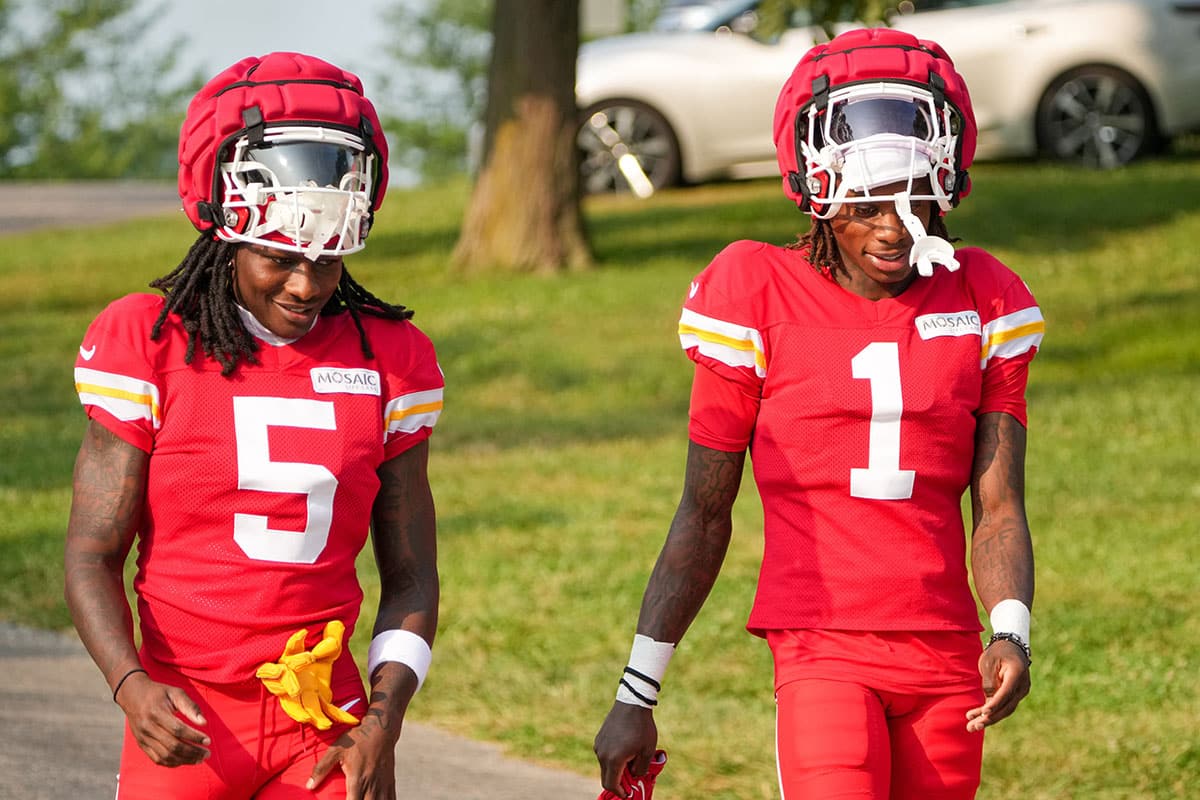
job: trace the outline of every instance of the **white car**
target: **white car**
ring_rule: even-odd
[[[943,45],[968,83],[979,128],[977,160],[1041,156],[1100,167],[1117,167],[1160,148],[1173,137],[1200,129],[1200,0],[911,0],[892,18],[892,26]],[[642,196],[668,184],[775,174],[771,125],[776,95],[797,62],[821,34],[806,24],[797,24],[769,43],[754,38],[756,1],[750,0],[669,2],[656,31],[617,36],[584,43],[578,59],[576,93],[582,120],[577,140],[583,154],[582,181],[586,192],[633,190]]]

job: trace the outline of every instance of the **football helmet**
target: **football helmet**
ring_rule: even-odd
[[[179,190],[186,214],[199,231],[211,230],[222,240],[250,242],[302,254],[307,258],[345,255],[363,249],[375,211],[380,207],[387,185],[387,144],[373,104],[363,95],[360,78],[318,58],[296,53],[276,53],[241,60],[211,80],[191,101],[182,129],[179,147]]]
[[[815,218],[830,219],[844,203],[895,200],[901,217],[916,242],[912,258],[932,259],[956,268],[949,244],[930,236],[930,242],[918,218],[910,212],[910,200],[933,200],[944,214],[970,192],[967,170],[973,159],[977,131],[967,87],[946,52],[936,43],[885,28],[853,30],[815,47],[804,56],[782,88],[776,104],[773,133],[785,194]],[[881,195],[871,190],[903,181],[906,187],[897,194]],[[932,271],[928,263],[921,263],[922,275]]]

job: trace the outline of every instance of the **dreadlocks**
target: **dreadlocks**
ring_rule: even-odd
[[[222,365],[221,374],[228,377],[240,362],[257,363],[258,343],[242,323],[235,304],[232,280],[232,266],[238,243],[216,239],[209,231],[200,234],[181,263],[169,273],[150,282],[149,286],[164,292],[166,302],[151,331],[150,338],[157,341],[169,313],[177,313],[188,336],[185,363],[192,363],[198,337],[204,354],[217,360]],[[363,353],[368,358],[375,358],[360,318],[363,314],[393,320],[408,320],[414,313],[403,306],[386,303],[358,284],[344,267],[338,286],[320,314],[325,315],[349,312],[359,333]]]
[[[799,236],[796,241],[788,245],[788,249],[808,249],[807,259],[814,268],[827,275],[842,266],[841,260],[830,220],[814,218],[809,231]],[[928,235],[940,237],[952,243],[960,240],[949,236],[943,215],[934,213],[928,227]]]

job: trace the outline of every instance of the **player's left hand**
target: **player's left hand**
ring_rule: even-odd
[[[396,800],[395,775],[395,739],[385,733],[378,721],[368,714],[360,725],[341,736],[326,752],[315,766],[306,785],[309,790],[315,790],[339,764],[346,778],[346,800]]]
[[[375,672],[370,706],[357,727],[349,730],[334,742],[314,767],[306,786],[313,791],[339,765],[346,778],[346,800],[395,800],[397,796],[395,784],[395,747],[400,735],[404,714],[409,701],[416,690],[416,675],[406,666],[393,662],[385,662]]]
[[[1013,714],[1021,701],[1029,694],[1031,687],[1030,664],[1023,650],[1012,642],[1001,640],[993,643],[984,651],[979,660],[979,669],[983,682],[983,688],[987,699],[983,706],[969,710],[966,715],[968,732],[982,731],[985,727],[993,725]]]

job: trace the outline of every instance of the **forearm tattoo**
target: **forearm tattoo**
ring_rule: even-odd
[[[421,615],[431,636],[436,626],[438,588],[436,540],[436,515],[426,473],[427,444],[423,443],[385,464],[381,471],[381,488],[373,508],[373,541],[382,590],[379,622],[386,628],[398,628],[409,614]]]
[[[981,416],[976,437],[976,451],[972,483],[972,502],[975,527],[972,543],[972,569],[979,597],[987,604],[1010,596],[1031,602],[1033,590],[1033,556],[1031,538],[1024,506],[1025,428],[1008,414],[993,413]]]
[[[707,597],[723,563],[732,532],[731,510],[739,489],[745,458],[745,452],[723,452],[692,444],[689,449],[683,495],[644,597],[639,627],[647,627],[651,636],[661,641],[678,642]]]

